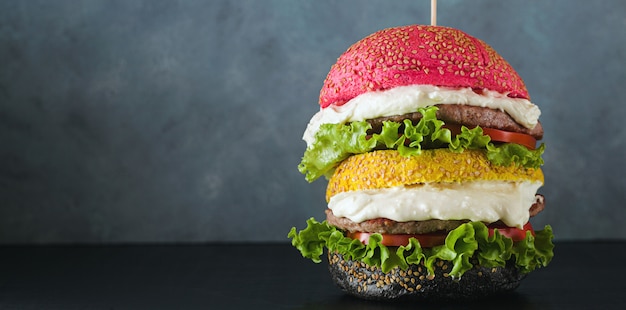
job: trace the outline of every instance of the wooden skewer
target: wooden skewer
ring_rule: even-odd
[[[431,24],[432,26],[436,26],[437,22],[437,0],[431,0]]]

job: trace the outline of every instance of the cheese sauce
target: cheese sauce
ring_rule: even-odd
[[[320,126],[327,123],[340,124],[355,121],[360,121],[380,117],[399,115],[416,112],[418,108],[441,104],[460,104],[484,107],[501,110],[509,114],[515,121],[524,126],[531,129],[536,125],[541,112],[537,106],[525,99],[508,97],[504,94],[493,91],[485,90],[480,94],[475,93],[471,88],[450,88],[427,85],[411,85],[395,87],[389,90],[363,93],[341,106],[330,106],[321,110],[312,117],[304,133],[303,138],[309,146],[314,143],[314,137]]]
[[[343,192],[331,197],[328,206],[336,217],[345,217],[355,222],[360,222],[377,218],[385,218],[400,222],[436,219],[443,220],[463,220],[480,221],[490,223],[500,220],[508,226],[521,228],[529,219],[529,209],[536,200],[535,196],[542,183],[526,181],[518,182],[486,181],[475,181],[463,183],[428,183],[417,186]]]

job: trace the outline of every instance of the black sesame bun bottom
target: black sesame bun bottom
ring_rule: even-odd
[[[342,255],[337,253],[328,253],[329,269],[333,280],[344,292],[360,298],[374,300],[389,300],[398,301],[416,299],[421,300],[446,299],[450,300],[469,299],[476,299],[513,290],[518,287],[525,275],[519,273],[515,266],[509,265],[502,267],[487,267],[477,266],[477,261],[470,259],[474,267],[463,274],[460,279],[453,279],[448,273],[451,267],[450,262],[439,260],[435,262],[434,276],[429,274],[423,264],[411,265],[406,271],[396,267],[385,274],[379,267],[370,266],[362,262],[344,259]]]

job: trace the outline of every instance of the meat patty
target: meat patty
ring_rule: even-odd
[[[544,196],[540,194],[536,194],[535,201],[535,202],[531,207],[529,210],[530,217],[532,217],[544,210],[545,206],[545,200]]]
[[[421,234],[434,232],[451,231],[468,220],[434,220],[419,221],[399,222],[384,218],[377,218],[358,223],[344,217],[336,217],[330,209],[326,209],[326,219],[329,224],[337,227],[342,230],[350,232],[365,232],[387,234]],[[538,194],[535,203],[530,207],[529,211],[530,217],[534,216],[543,210],[545,201],[543,196]]]
[[[449,124],[458,124],[465,125],[469,127],[478,126],[485,128],[492,128],[506,131],[522,133],[530,135],[539,140],[543,138],[543,129],[540,122],[533,129],[529,129],[519,124],[508,114],[499,110],[482,107],[454,104],[443,104],[438,106],[437,118]],[[383,122],[388,120],[397,122],[401,122],[405,119],[410,119],[415,122],[419,121],[422,117],[421,113],[417,112],[401,115],[383,117],[367,120],[372,126],[372,133],[381,131]]]
[[[342,230],[352,232],[365,232],[387,234],[419,234],[437,231],[449,231],[468,221],[466,220],[435,220],[437,219],[422,221],[399,222],[384,218],[373,219],[358,223],[344,217],[335,217],[331,209],[326,209],[327,221],[329,224],[337,227]]]

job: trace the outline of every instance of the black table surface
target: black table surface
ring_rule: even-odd
[[[343,294],[331,281],[325,262],[317,264],[301,257],[298,251],[287,244],[237,244],[62,246],[0,246],[0,309],[396,309],[411,308],[434,309],[626,309],[626,241],[587,242],[561,242],[556,244],[555,257],[549,266],[531,273],[514,292],[479,301],[453,302],[386,303],[360,300]]]

